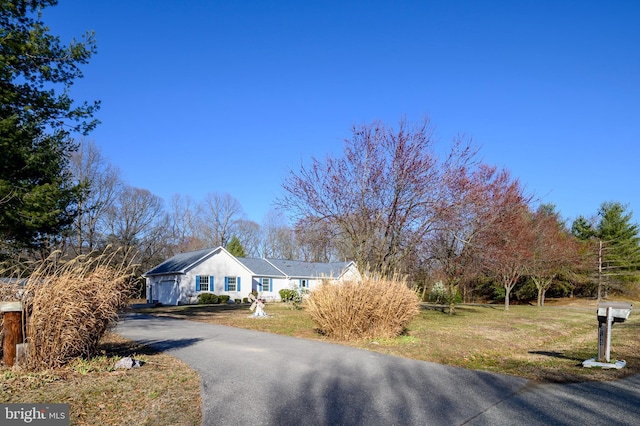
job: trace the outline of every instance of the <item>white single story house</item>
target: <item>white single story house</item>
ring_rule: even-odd
[[[188,304],[195,303],[199,294],[206,293],[214,293],[218,295],[229,295],[231,299],[243,299],[253,291],[257,291],[261,297],[270,300],[280,300],[280,289],[300,288],[312,290],[324,280],[339,282],[362,278],[354,262],[338,262],[322,263],[259,258],[249,258],[235,257],[222,247],[177,254],[145,273],[147,302],[169,305]]]

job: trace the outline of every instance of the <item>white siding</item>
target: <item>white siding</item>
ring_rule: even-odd
[[[353,281],[351,280],[361,281],[361,275],[360,273],[354,264],[351,264],[347,270],[345,271],[340,280],[341,281]]]
[[[182,299],[186,297],[182,295],[182,290],[179,284],[181,280],[179,275],[164,275],[160,276],[146,277],[147,289],[147,302],[153,303],[157,302],[168,305],[176,305]],[[183,303],[187,303],[185,300]]]
[[[284,278],[272,278],[272,288],[270,292],[262,292],[262,296],[269,301],[280,301],[280,296],[279,292],[283,289],[289,289],[290,287],[288,279]]]
[[[213,284],[209,283],[210,288],[207,292],[222,295],[229,295],[230,299],[242,299],[247,297],[251,291],[259,289],[258,280],[262,276],[253,276],[249,270],[224,249],[220,248],[208,259],[190,269],[184,274],[170,274],[147,277],[147,301],[152,302],[156,301],[166,305],[172,305],[196,303],[198,295],[206,292],[196,291],[196,276],[203,276],[213,277]],[[271,301],[280,300],[280,289],[299,288],[300,278],[278,277],[268,277],[272,279],[271,291],[261,293],[261,297]],[[351,264],[348,270],[338,279],[332,282],[346,281],[353,279],[360,280],[360,274],[354,264]],[[232,292],[225,291],[225,280],[227,276],[240,278],[240,290]],[[317,288],[323,280],[319,278],[307,278],[309,291]]]
[[[201,275],[214,277],[213,289],[208,292],[220,295],[228,294],[231,299],[241,299],[247,297],[251,291],[252,281],[252,275],[239,262],[224,251],[220,251],[204,262],[198,265],[189,271],[184,275],[182,286],[189,289],[196,296],[202,292],[196,292],[196,276]],[[240,277],[240,291],[230,292],[225,292],[225,276]]]

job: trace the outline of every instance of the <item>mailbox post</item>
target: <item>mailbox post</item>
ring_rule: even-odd
[[[23,307],[21,302],[0,302],[0,310],[3,314],[3,360],[6,366],[10,367],[14,365],[16,357],[17,345],[22,343],[23,339],[22,320],[22,315]]]
[[[598,355],[597,360],[593,359],[589,360],[583,362],[583,366],[588,367],[596,366],[606,368],[621,368],[627,364],[623,361],[612,364],[610,359],[611,345],[611,331],[613,323],[621,323],[627,320],[631,312],[632,304],[621,302],[604,302],[598,304],[597,310],[598,326]]]

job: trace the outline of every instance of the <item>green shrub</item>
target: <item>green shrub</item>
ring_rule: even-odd
[[[281,289],[279,292],[280,297],[283,302],[287,302],[291,301],[296,297],[298,292],[294,289]]]
[[[228,302],[230,298],[230,296],[228,295],[220,295],[219,298],[219,303],[224,304]]]
[[[242,302],[241,299],[237,298],[235,300],[234,298],[234,302],[237,304],[240,304]]]
[[[404,331],[406,326],[419,312],[419,298],[413,290],[409,289],[405,282],[400,280],[366,279],[360,282],[353,281],[336,284],[325,282],[317,289],[311,292],[306,302],[307,310],[320,331],[327,336],[341,340],[347,340],[396,337]]]
[[[437,304],[444,304],[448,303],[449,299],[449,293],[447,289],[441,281],[437,281],[433,286],[429,294],[429,302]]]
[[[215,304],[219,303],[219,296],[216,295],[212,293],[202,293],[198,295],[197,302],[199,304]]]
[[[459,291],[456,291],[452,298],[452,295],[450,289],[444,285],[441,281],[437,281],[434,285],[429,295],[429,302],[437,304],[443,304],[448,305],[452,303],[457,304],[462,303],[462,297]]]
[[[283,302],[291,309],[301,309],[303,300],[304,300],[304,295],[308,293],[308,290],[297,287],[293,287],[289,289],[280,289],[279,293]]]
[[[249,303],[249,299],[247,298],[243,298],[242,301],[242,303],[246,304]]]

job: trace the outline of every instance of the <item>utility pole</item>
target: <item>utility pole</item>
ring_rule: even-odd
[[[601,300],[602,274],[602,249],[603,245],[602,240],[599,240],[598,262],[598,282],[597,297],[597,301],[600,302]]]

